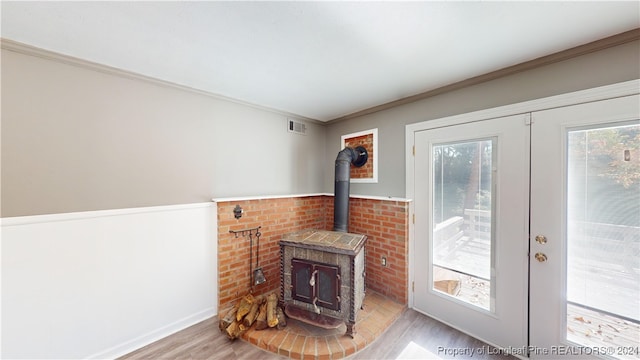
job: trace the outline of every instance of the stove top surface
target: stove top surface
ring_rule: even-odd
[[[293,233],[285,234],[280,242],[282,244],[294,246],[313,248],[321,248],[329,251],[333,250],[337,252],[355,253],[363,246],[366,240],[366,235],[324,230],[307,229]]]

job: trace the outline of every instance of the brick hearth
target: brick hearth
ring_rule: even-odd
[[[333,330],[328,330],[316,327],[291,319],[287,319],[287,326],[280,331],[274,328],[258,331],[253,327],[243,334],[242,339],[258,347],[277,354],[295,359],[334,360],[343,358],[363,349],[381,335],[402,313],[406,306],[395,302],[375,292],[367,291],[364,301],[364,309],[358,312],[355,329],[356,333],[353,339],[345,335],[345,325]]]

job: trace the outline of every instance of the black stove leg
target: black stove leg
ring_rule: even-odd
[[[354,327],[355,323],[349,321],[345,323],[346,325],[346,330],[345,334],[352,338],[353,339],[355,334]]]

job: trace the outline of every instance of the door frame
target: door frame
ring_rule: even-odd
[[[413,220],[409,222],[408,257],[408,307],[415,309],[414,302],[413,284],[415,280],[415,228],[414,224],[416,220],[414,216],[414,183],[415,170],[414,157],[415,133],[421,131],[442,127],[480,121],[489,119],[539,111],[582,103],[609,99],[624,96],[638,94],[640,87],[640,79],[639,79],[548,97],[462,114],[405,125],[405,167],[406,171],[405,182],[406,199],[410,199],[409,217]]]

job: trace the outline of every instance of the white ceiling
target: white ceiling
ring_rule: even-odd
[[[629,30],[640,27],[640,1],[614,2],[493,2],[489,1],[445,2],[217,2],[17,2],[1,1],[1,34],[3,38],[156,78],[319,121],[327,121],[368,108],[420,93]]]

